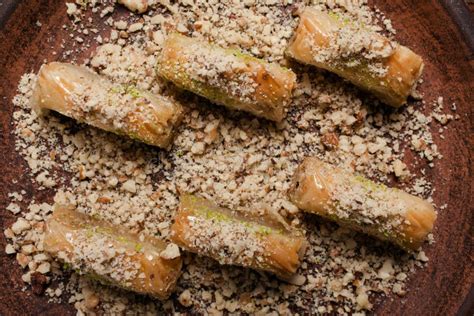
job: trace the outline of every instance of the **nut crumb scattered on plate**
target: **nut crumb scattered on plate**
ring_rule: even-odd
[[[80,124],[55,114],[39,117],[29,108],[35,74],[24,74],[18,88],[18,95],[13,99],[16,149],[28,164],[31,180],[38,189],[38,196],[26,197],[25,192],[11,192],[11,205],[8,210],[21,217],[4,232],[9,242],[6,250],[24,269],[23,281],[33,286],[38,283],[48,284],[45,291],[52,301],[59,302],[63,296],[81,313],[103,312],[118,313],[128,310],[156,313],[189,310],[198,313],[282,313],[365,313],[372,309],[378,298],[388,295],[405,296],[405,284],[416,269],[424,267],[429,261],[424,252],[406,254],[392,247],[331,223],[302,214],[287,198],[291,177],[300,161],[309,154],[331,163],[351,168],[371,178],[403,188],[411,193],[430,199],[434,189],[424,172],[442,158],[431,132],[434,127],[445,126],[457,117],[454,107],[442,99],[415,101],[400,109],[390,111],[374,99],[333,75],[310,67],[293,64],[284,58],[284,51],[298,22],[297,12],[302,9],[302,4],[285,1],[245,1],[180,2],[148,1],[146,8],[133,6],[133,1],[120,1],[138,14],[131,14],[118,5],[93,1],[83,5],[70,3],[66,8],[71,20],[67,26],[78,51],[93,43],[98,46],[85,64],[113,82],[122,85],[133,83],[140,89],[177,97],[186,107],[186,114],[171,150],[167,152]],[[288,283],[269,275],[234,267],[220,266],[214,261],[188,254],[185,258],[183,274],[174,297],[163,302],[137,296],[93,282],[67,270],[43,252],[44,222],[50,217],[53,203],[71,203],[84,213],[168,240],[179,197],[181,192],[198,193],[222,206],[242,211],[251,209],[276,212],[304,231],[310,244],[294,282]],[[175,31],[213,42],[224,47],[237,47],[254,56],[294,69],[299,78],[291,108],[285,121],[277,124],[209,104],[203,99],[187,95],[178,95],[156,75],[154,70],[164,37]],[[339,10],[360,19],[370,28],[394,37],[395,31],[388,19],[364,4],[344,5],[345,1],[314,2],[321,10]],[[102,36],[87,24],[89,17],[108,29]],[[56,192],[53,199],[40,203],[39,194],[49,190]],[[417,166],[407,163],[407,152],[416,157]],[[61,58],[73,59],[76,51],[62,52]],[[162,255],[175,256],[177,250],[169,248]],[[68,274],[63,282],[50,282]]]

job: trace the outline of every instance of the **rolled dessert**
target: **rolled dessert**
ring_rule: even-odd
[[[217,104],[223,105],[232,109],[246,111],[260,117],[279,122],[286,116],[286,108],[291,100],[292,91],[296,84],[296,75],[290,70],[273,63],[269,63],[262,60],[233,49],[225,49],[198,39],[187,37],[176,33],[169,35],[164,44],[157,66],[157,71],[160,76],[172,82],[179,87],[204,97]]]
[[[165,148],[169,146],[173,138],[174,132],[182,117],[182,107],[177,103],[165,97],[142,91],[131,85],[116,85],[85,67],[65,63],[54,62],[43,65],[39,71],[31,102],[32,107],[38,114],[45,110],[53,110],[76,120],[119,135],[125,135],[131,138],[148,144]]]
[[[432,230],[437,215],[433,207],[429,202],[395,188],[391,188],[333,166],[313,157],[307,157],[299,166],[294,176],[289,192],[289,198],[299,208],[307,212],[313,213],[332,220],[342,225],[394,243],[407,250],[415,250],[419,248]]]
[[[408,97],[415,88],[423,70],[424,64],[422,58],[408,48],[388,39],[374,31],[367,29],[364,24],[349,16],[333,12],[325,13],[313,7],[308,7],[301,13],[299,24],[286,51],[286,55],[295,59],[300,62],[328,70],[348,80],[357,86],[373,94],[383,102],[394,107],[399,107],[406,103]]]
[[[179,208],[174,220],[171,237],[172,241],[187,250],[202,256],[207,256],[217,260],[220,264],[235,265],[271,272],[283,278],[289,278],[295,273],[300,264],[300,260],[304,254],[306,239],[298,231],[291,231],[282,224],[270,218],[262,217],[258,219],[235,213],[228,209],[222,208],[205,199],[191,195],[185,195],[181,197]]]
[[[55,204],[52,217],[46,222],[46,231],[43,244],[44,250],[65,263],[78,272],[107,285],[111,285],[142,294],[146,294],[161,299],[166,299],[172,292],[181,273],[182,261],[178,247],[173,244],[168,244],[154,237],[141,238],[136,234],[131,233],[124,227],[113,225],[105,221],[97,219],[75,211],[73,207]]]

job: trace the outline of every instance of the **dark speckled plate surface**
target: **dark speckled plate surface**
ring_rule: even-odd
[[[397,39],[424,57],[426,65],[422,93],[431,101],[441,94],[449,105],[455,101],[460,119],[450,124],[443,141],[437,140],[444,157],[427,175],[436,188],[434,199],[438,205],[447,204],[448,208],[440,213],[434,232],[436,244],[424,248],[430,259],[428,267],[411,276],[408,286],[408,293],[404,298],[390,297],[377,306],[375,313],[382,315],[433,315],[474,314],[474,294],[471,289],[474,281],[473,262],[474,177],[472,156],[474,145],[473,115],[474,97],[474,25],[472,15],[462,1],[396,0],[390,1],[373,1],[392,20],[394,27],[398,30]],[[68,32],[61,27],[67,22],[65,1],[44,0],[0,1],[0,226],[2,230],[11,225],[16,218],[4,208],[9,204],[7,192],[25,190],[30,199],[35,189],[30,181],[26,164],[14,150],[14,140],[11,134],[13,106],[11,102],[21,75],[26,72],[37,71],[44,60],[57,60],[61,52],[72,48],[70,39],[62,49],[62,39],[68,39]],[[46,297],[34,295],[30,288],[22,291],[21,271],[14,258],[3,253],[6,243],[4,235],[0,233],[0,315],[75,315],[75,309],[66,303],[62,304],[47,303]],[[94,47],[92,46],[80,54],[73,54],[67,60],[76,59],[80,61],[89,56]],[[40,198],[50,199],[54,192],[40,192]]]

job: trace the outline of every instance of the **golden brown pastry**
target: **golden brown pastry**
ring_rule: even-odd
[[[300,16],[300,22],[286,52],[287,55],[303,63],[312,65],[335,73],[363,89],[372,93],[385,103],[394,107],[399,107],[406,103],[408,97],[415,88],[416,84],[422,73],[424,65],[421,57],[408,48],[386,38],[373,31],[367,29],[361,22],[334,12],[328,13],[323,12],[313,7],[306,7]]]
[[[290,200],[302,210],[328,218],[340,224],[396,244],[407,250],[415,250],[420,247],[432,229],[437,216],[433,206],[425,200],[393,188],[389,188],[382,184],[378,184],[363,177],[349,173],[313,157],[308,157],[301,164],[295,173],[289,193]]]
[[[157,67],[158,74],[181,88],[185,89],[204,97],[215,103],[234,109],[249,112],[260,117],[279,122],[286,116],[286,108],[291,100],[292,91],[296,84],[296,75],[290,70],[232,49],[224,49],[200,40],[177,34],[170,34],[166,40]]]
[[[141,240],[137,234],[130,233],[127,229],[99,220],[78,212],[69,206],[55,205],[53,214],[46,224],[46,231],[43,244],[45,250],[77,271],[103,283],[112,285],[143,294],[147,294],[160,299],[166,299],[174,289],[177,280],[181,273],[182,261],[178,247],[173,244],[168,244],[153,237],[147,237]]]
[[[306,239],[298,232],[290,231],[282,224],[269,218],[256,219],[242,216],[224,208],[219,207],[205,199],[190,195],[183,195],[181,199],[179,208],[172,227],[172,240],[182,248],[200,255],[210,257],[222,264],[238,265],[271,272],[286,279],[296,272],[305,249]]]
[[[34,90],[32,100],[32,108],[39,113],[43,110],[53,110],[78,121],[83,122],[101,129],[132,138],[148,144],[166,148],[171,143],[175,129],[182,117],[182,107],[170,99],[139,90],[133,86],[117,85],[84,67],[65,63],[53,62],[41,67]]]

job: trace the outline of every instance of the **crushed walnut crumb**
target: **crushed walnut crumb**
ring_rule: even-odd
[[[29,101],[36,76],[32,74],[23,75],[14,101],[15,148],[26,161],[32,182],[39,191],[56,190],[55,199],[40,203],[35,191],[31,199],[12,192],[9,211],[20,217],[3,234],[9,239],[5,252],[16,259],[24,270],[23,281],[28,284],[46,286],[45,293],[54,301],[67,294],[69,302],[81,313],[105,311],[112,314],[133,311],[139,314],[173,313],[190,307],[193,312],[214,314],[229,313],[266,314],[275,313],[364,313],[372,309],[377,297],[393,293],[402,297],[407,291],[405,284],[415,270],[424,266],[428,260],[424,252],[412,255],[404,253],[387,245],[333,224],[301,213],[286,197],[292,174],[304,156],[313,155],[329,163],[348,166],[373,179],[386,182],[393,176],[404,181],[402,185],[410,193],[429,198],[433,190],[425,171],[442,158],[431,132],[438,123],[445,127],[457,114],[448,112],[442,99],[410,103],[401,109],[389,110],[372,106],[373,98],[363,96],[351,86],[324,72],[295,65],[293,70],[298,74],[298,83],[288,116],[283,122],[276,124],[248,115],[210,106],[201,99],[187,98],[185,103],[187,112],[171,150],[167,152],[80,124],[55,114],[39,117],[30,109]],[[309,246],[293,284],[281,281],[269,275],[236,267],[221,266],[209,259],[187,254],[175,298],[160,302],[96,283],[74,272],[67,272],[43,250],[44,223],[50,215],[52,203],[72,204],[81,212],[167,240],[180,193],[198,193],[223,206],[240,211],[265,209],[288,218],[291,224],[305,231]],[[288,66],[283,54],[298,20],[295,14],[303,5],[292,1],[119,1],[140,15],[123,16],[110,2],[78,1],[66,4],[72,25],[66,25],[77,50],[84,49],[91,40],[100,44],[86,64],[117,85],[130,85],[155,93],[174,94],[168,85],[155,76],[154,69],[164,38],[171,32],[178,32],[212,42],[223,47],[237,47],[257,57]],[[389,20],[366,5],[366,1],[313,1],[321,10],[331,10],[356,17],[373,31],[395,32]],[[98,35],[91,29],[85,32],[81,22],[88,12],[110,29],[110,35]],[[416,153],[422,173],[416,173],[406,162],[405,151]],[[161,253],[170,259],[180,253],[175,245]],[[51,279],[70,274],[66,281],[54,286]],[[75,50],[62,52],[62,58],[72,59]],[[82,250],[88,253],[89,245]]]

